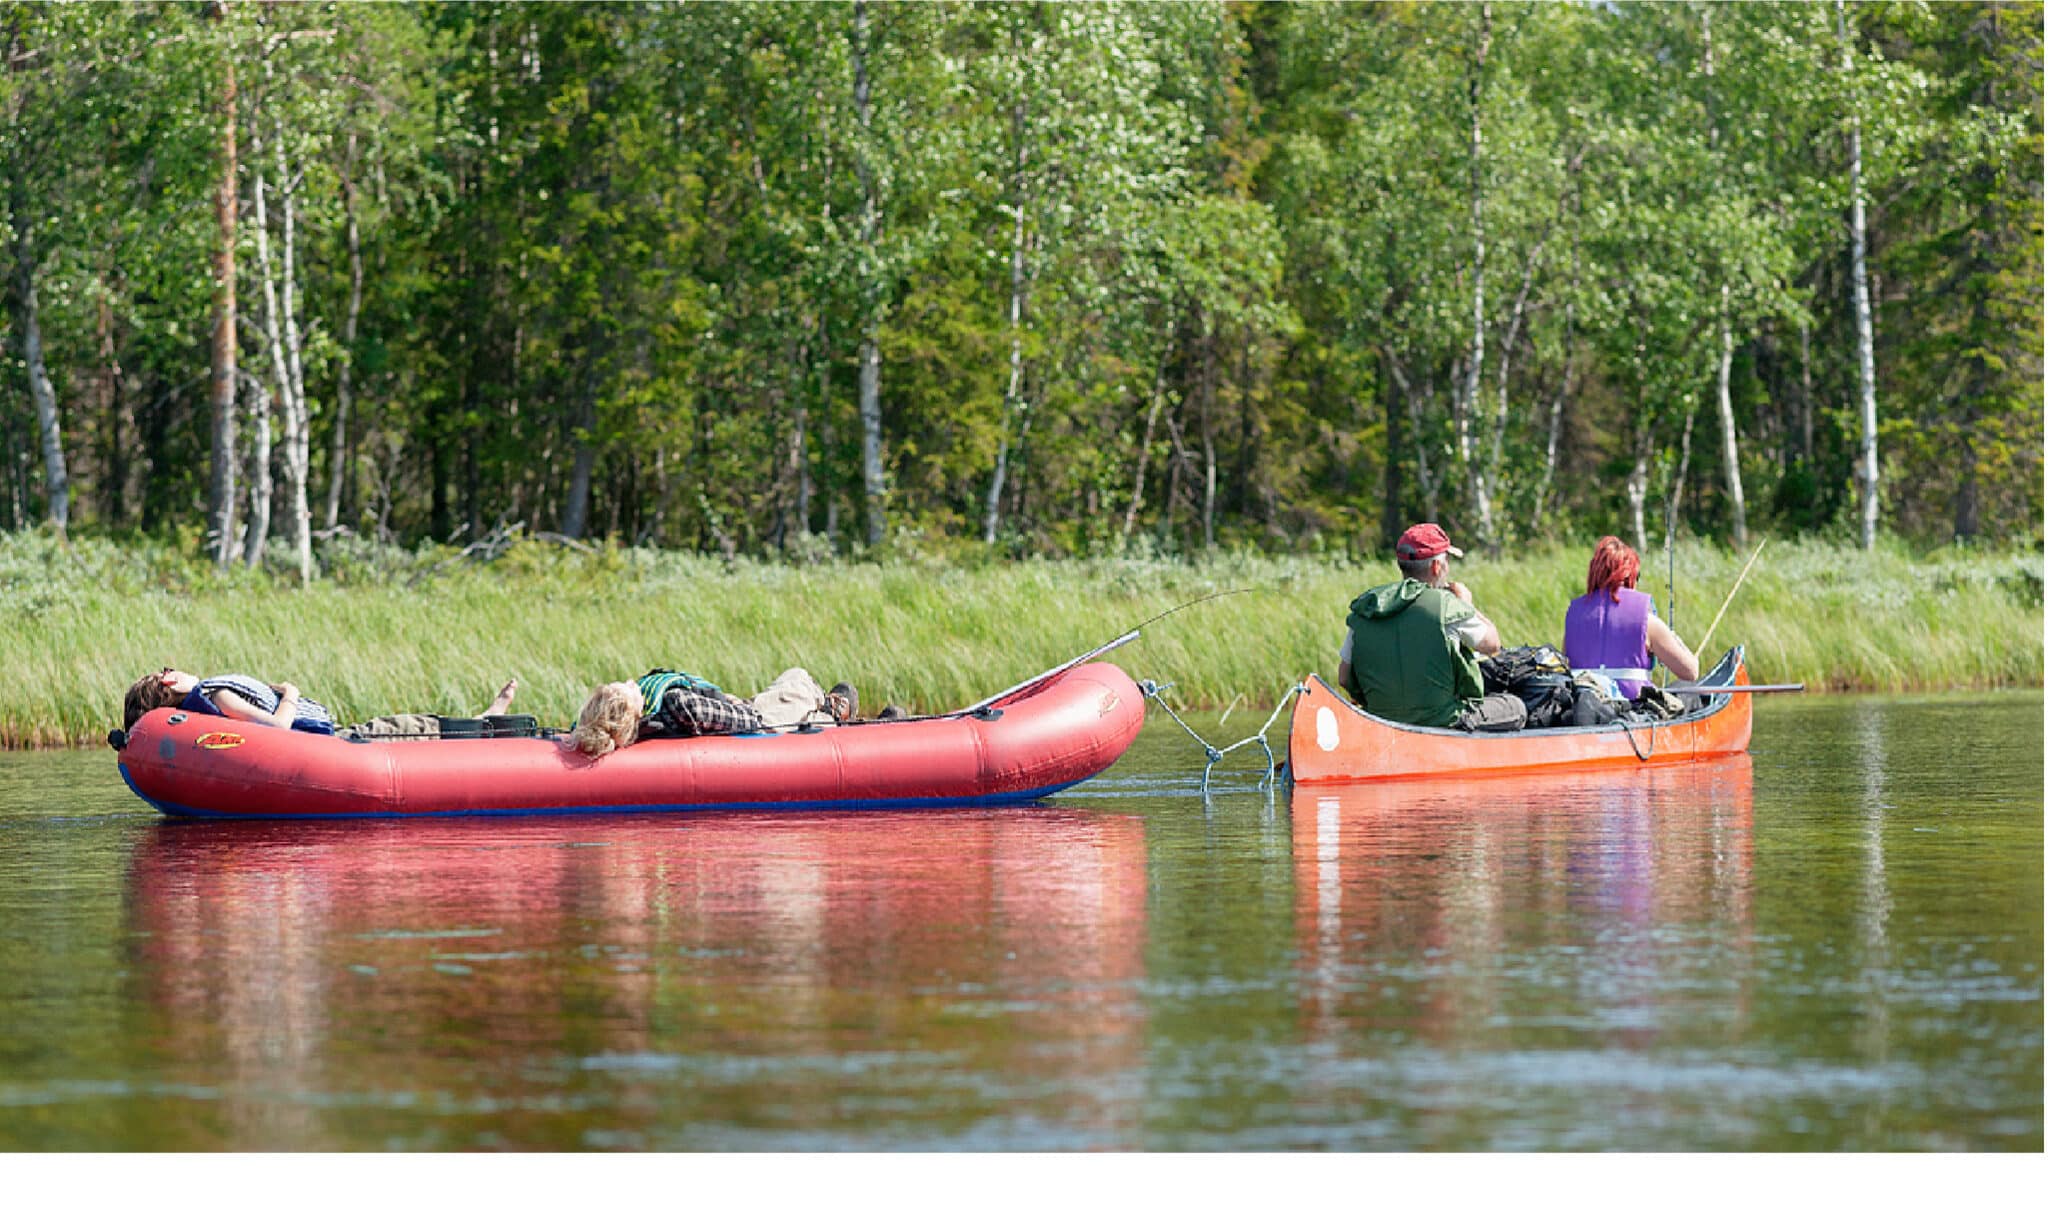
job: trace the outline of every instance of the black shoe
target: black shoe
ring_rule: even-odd
[[[835,721],[843,724],[857,719],[859,708],[859,699],[855,687],[845,682],[836,683],[828,692],[826,704]]]
[[[883,708],[876,717],[876,722],[883,722],[904,719],[909,717],[908,712],[894,703],[889,703]]]

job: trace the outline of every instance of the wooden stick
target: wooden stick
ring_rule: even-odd
[[[1697,647],[1696,652],[1703,655],[1708,641],[1732,602],[1747,576],[1769,541],[1767,536],[1759,545],[1748,562],[1742,570],[1726,598]]]

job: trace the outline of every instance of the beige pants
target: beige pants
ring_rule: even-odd
[[[764,724],[770,731],[788,731],[806,725],[831,725],[834,721],[826,705],[826,693],[806,670],[792,667],[777,677],[772,684],[752,698],[750,703],[761,716]]]

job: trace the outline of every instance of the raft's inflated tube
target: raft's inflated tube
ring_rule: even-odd
[[[118,754],[122,776],[139,796],[167,814],[212,817],[320,817],[603,812],[665,812],[744,807],[901,807],[1020,802],[1050,794],[1101,772],[1122,756],[1143,725],[1143,698],[1128,676],[1112,663],[1090,663],[1000,707],[1002,715],[854,724],[792,734],[645,741],[592,761],[555,740],[528,739],[354,742],[182,711],[154,710],[134,724]]]

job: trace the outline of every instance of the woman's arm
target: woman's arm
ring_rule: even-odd
[[[225,716],[252,723],[289,729],[297,714],[299,690],[288,682],[274,687],[281,695],[275,712],[266,713],[236,693],[223,689],[216,690],[209,696]]]
[[[1675,677],[1688,682],[1699,678],[1699,665],[1697,657],[1670,628],[1653,614],[1648,620],[1646,630],[1647,647],[1653,656],[1662,661]]]

